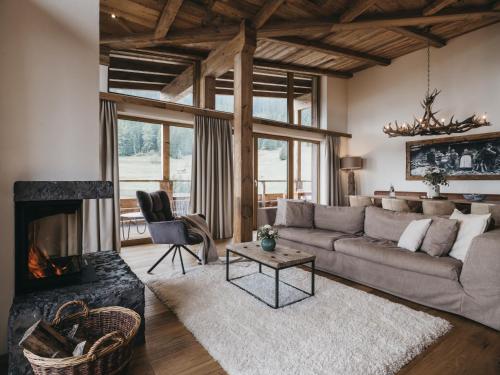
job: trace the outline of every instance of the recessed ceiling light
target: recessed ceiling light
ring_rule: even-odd
[[[116,16],[113,12],[111,15],[111,18],[115,19],[116,17]]]

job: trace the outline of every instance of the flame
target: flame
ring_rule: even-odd
[[[50,260],[50,258],[45,252],[41,250],[32,243],[28,252],[28,268],[30,273],[36,278],[43,278],[54,274],[58,276],[63,275],[67,271],[67,267],[60,267]]]

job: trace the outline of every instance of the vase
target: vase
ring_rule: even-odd
[[[434,185],[428,187],[427,197],[431,199],[440,197],[440,185]]]
[[[276,247],[276,243],[275,239],[267,238],[261,240],[261,246],[264,251],[274,251],[275,247]]]

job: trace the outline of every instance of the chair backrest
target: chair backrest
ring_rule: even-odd
[[[382,208],[384,209],[393,211],[398,212],[410,212],[410,208],[406,200],[394,198],[382,198]]]
[[[352,207],[363,207],[372,206],[373,202],[371,198],[366,196],[360,196],[353,195],[349,196],[349,205]]]
[[[422,206],[423,214],[431,216],[448,215],[452,214],[456,206],[454,202],[444,200],[440,201],[436,200],[422,200]]]
[[[143,191],[137,191],[136,194],[137,200],[142,213],[147,223],[165,221],[170,221],[174,219],[171,208],[170,203],[169,197],[165,191],[157,191],[150,193]]]

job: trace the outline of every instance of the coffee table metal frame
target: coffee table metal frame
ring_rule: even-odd
[[[270,307],[276,309],[291,305],[315,295],[315,260],[310,261],[310,260],[300,263],[288,266],[277,268],[268,265],[260,261],[240,253],[240,252],[230,249],[226,249],[226,280]],[[267,302],[262,298],[232,281],[260,273],[268,277],[272,278],[272,276],[262,272],[262,266],[264,266],[273,269],[275,273],[275,301],[274,305]],[[280,280],[279,277],[279,272],[282,270],[303,265],[307,265],[309,262],[311,265],[311,291],[309,292],[301,289],[295,286]],[[258,272],[232,278],[229,277],[229,267],[230,263],[229,258],[230,253],[240,256],[254,262],[258,263],[259,267]],[[282,305],[279,304],[279,284],[280,282],[306,294],[306,296]]]

